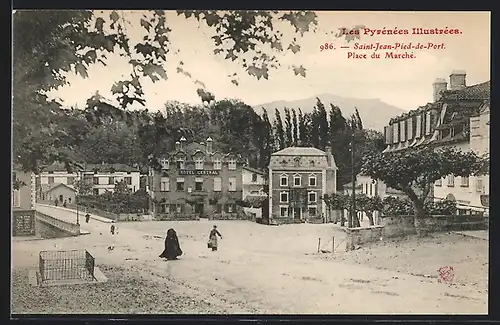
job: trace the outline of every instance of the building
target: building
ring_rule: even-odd
[[[12,173],[12,182],[20,186],[17,190],[12,186],[11,193],[11,206],[13,210],[32,210],[36,202],[35,181],[35,175],[32,173],[23,172],[20,168],[15,167]]]
[[[209,137],[205,143],[188,143],[183,136],[176,144],[174,151],[163,155],[159,160],[159,170],[150,169],[148,188],[152,200],[150,208],[154,216],[162,218],[189,216],[203,217],[207,216],[242,213],[240,206],[243,199],[243,185],[242,172],[245,161],[241,156],[231,153],[222,153],[213,149],[213,140]]]
[[[385,138],[387,146],[385,152],[423,146],[431,146],[435,148],[446,147],[454,147],[463,150],[480,150],[489,152],[489,146],[485,146],[489,139],[489,126],[478,125],[489,119],[490,91],[490,81],[470,86],[466,86],[466,73],[462,71],[453,71],[450,76],[450,88],[446,79],[437,79],[433,85],[433,102],[414,110],[392,119],[385,128]],[[485,210],[481,203],[481,195],[485,195],[486,191],[476,185],[483,182],[484,177],[480,177],[480,181],[473,177],[455,177],[451,175],[442,180],[437,181],[431,192],[431,196],[438,200],[445,198],[456,200],[458,204],[459,213],[466,213]],[[470,135],[475,132],[481,132],[474,138]],[[476,129],[470,128],[472,123]]]
[[[321,219],[327,213],[326,204],[322,199],[325,194],[331,194],[336,192],[337,168],[330,146],[326,148],[326,152],[313,147],[288,147],[272,154],[269,166],[269,207],[270,219],[278,223],[300,222],[306,220]]]
[[[81,172],[81,177],[83,181],[92,186],[92,195],[99,195],[104,193],[107,191],[113,192],[115,187],[116,183],[124,181],[127,186],[133,193],[140,189],[140,172],[138,168],[132,167],[125,164],[109,164],[103,163],[101,164],[86,164]]]
[[[56,199],[61,205],[65,202],[70,204],[75,202],[76,194],[76,190],[73,186],[60,183],[55,183],[43,193],[45,199],[53,203]]]
[[[55,163],[42,169],[42,171],[38,174],[36,178],[37,198],[41,200],[55,200],[56,197],[47,194],[47,191],[53,189],[59,185],[62,184],[72,187],[74,186],[75,182],[79,179],[79,175],[77,171],[70,173],[67,170],[64,164],[59,163]]]

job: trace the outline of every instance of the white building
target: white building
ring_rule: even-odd
[[[256,219],[262,218],[262,209],[260,204],[267,198],[267,194],[264,189],[266,182],[265,173],[259,170],[245,166],[242,169],[242,196],[243,200],[255,205],[256,206],[248,207],[244,208],[245,213],[254,215]]]
[[[490,81],[467,87],[465,71],[454,71],[450,74],[449,83],[444,79],[437,79],[433,84],[433,102],[414,110],[392,119],[385,129],[386,142],[387,146],[385,152],[417,147],[430,146],[435,148],[452,147],[465,151],[473,150],[478,152],[489,153],[489,129]],[[451,175],[436,182],[430,195],[437,200],[445,199],[456,200],[458,208],[458,213],[465,214],[473,212],[487,212],[488,208],[482,205],[489,192],[488,177],[455,177]]]
[[[140,189],[140,173],[139,169],[123,164],[87,164],[81,174],[83,180],[92,186],[92,194],[97,195],[103,194],[107,191],[113,192],[116,183],[119,182],[124,181],[128,187],[133,193]]]
[[[70,173],[69,174],[64,164],[55,163],[51,165],[44,168],[36,177],[36,185],[37,191],[36,195],[38,199],[44,200],[48,200],[47,191],[48,191],[58,185],[63,184],[68,186],[73,187],[74,183],[79,179],[79,175],[77,171]]]

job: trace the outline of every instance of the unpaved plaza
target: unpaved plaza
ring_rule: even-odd
[[[112,236],[109,232],[109,224],[93,220],[81,226],[92,234],[70,238],[13,242],[13,264],[12,313],[240,313],[361,314],[427,313],[436,314],[487,314],[488,242],[452,234],[437,235],[430,239],[416,241],[412,239],[394,243],[381,244],[347,253],[343,244],[344,232],[331,224],[267,226],[244,221],[131,222],[118,224],[118,235]],[[44,288],[30,287],[27,283],[27,269],[36,266],[39,250],[87,249],[96,257],[96,264],[109,278],[108,283]],[[167,229],[172,227],[177,231],[184,254],[179,260],[167,262],[157,258],[163,247],[163,238]],[[457,280],[451,285],[438,283],[436,266],[454,265]],[[223,236],[219,252],[208,251],[206,244],[209,230],[215,222]],[[330,250],[328,239],[334,237],[336,244],[336,253],[317,253],[318,237],[327,245],[321,249]]]

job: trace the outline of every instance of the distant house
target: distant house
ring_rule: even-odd
[[[32,173],[27,173],[22,171],[18,168],[14,167],[14,169],[12,172],[12,182],[16,181],[17,184],[19,184],[19,189],[15,189],[12,185],[11,194],[11,205],[13,210],[29,210],[33,209],[35,202],[35,175]]]
[[[103,163],[101,164],[86,164],[81,174],[82,180],[92,186],[92,194],[97,195],[103,194],[107,191],[113,192],[117,182],[124,181],[125,183],[132,192],[136,192],[140,187],[140,172],[138,168],[132,167],[125,164],[109,164]]]
[[[55,163],[51,165],[43,168],[41,172],[37,176],[36,184],[37,192],[37,198],[43,200],[49,200],[49,197],[46,192],[50,190],[61,184],[67,185],[73,187],[75,183],[79,178],[78,170],[71,173],[68,172],[64,164],[60,163]]]
[[[262,218],[262,213],[261,204],[267,199],[268,195],[264,188],[266,184],[266,178],[265,172],[246,166],[242,167],[242,184],[243,200],[251,206],[244,209],[247,214],[251,214],[257,219]]]
[[[43,194],[44,196],[43,200],[48,200],[54,202],[56,199],[61,205],[65,202],[70,204],[75,202],[76,190],[73,186],[61,183],[51,184],[51,187],[46,190]]]

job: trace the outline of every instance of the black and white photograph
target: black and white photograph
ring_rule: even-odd
[[[24,10],[12,10],[11,318],[29,315],[162,315],[356,315],[488,315],[489,251],[491,14],[486,11],[326,11],[283,10]]]

